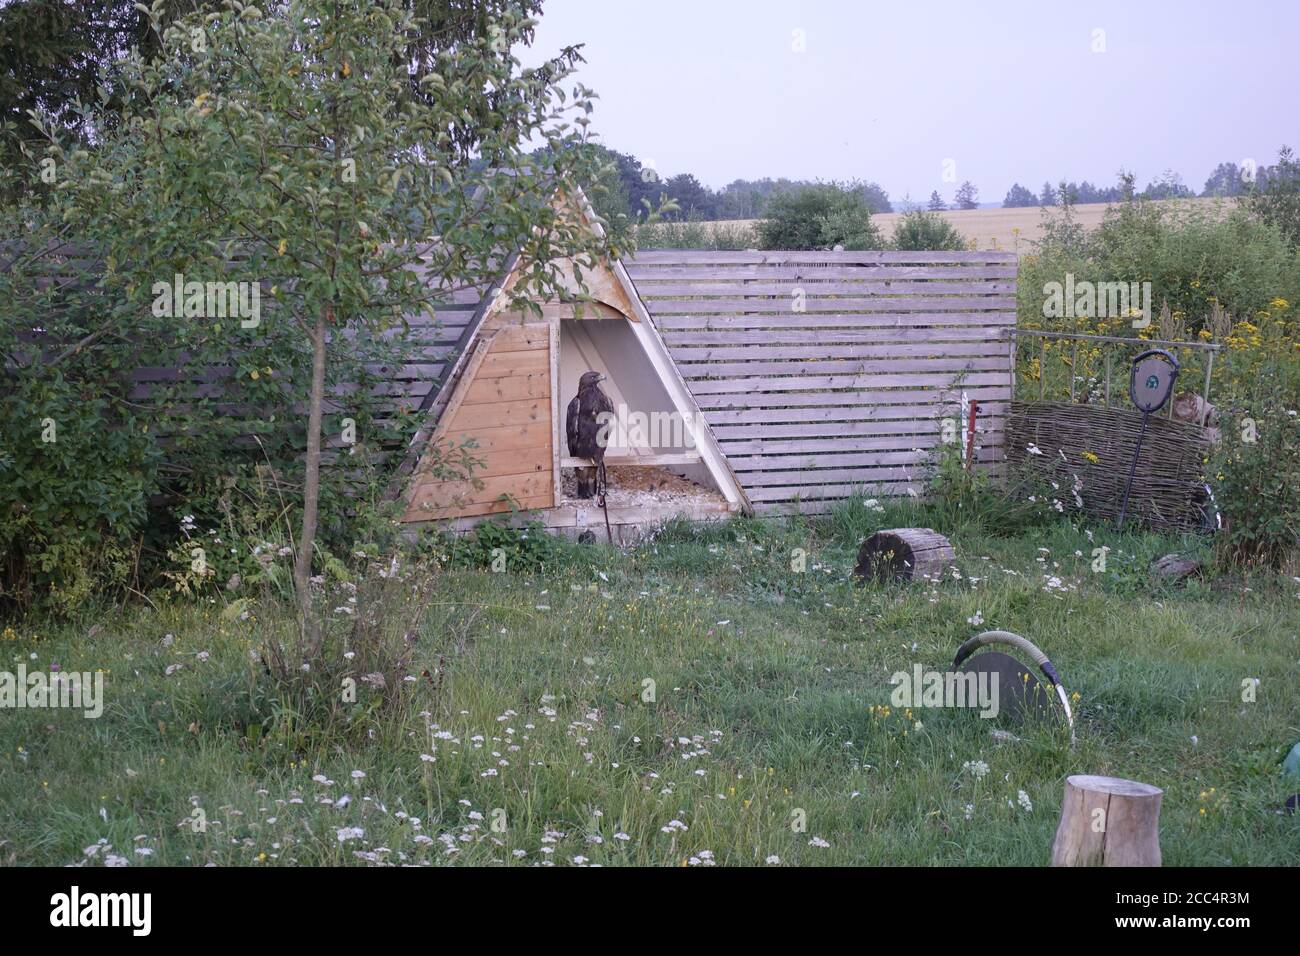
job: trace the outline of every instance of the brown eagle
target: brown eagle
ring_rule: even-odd
[[[580,377],[577,395],[568,404],[566,422],[566,435],[570,456],[592,460],[592,466],[578,469],[577,497],[590,498],[596,493],[603,499],[605,491],[604,457],[608,426],[601,423],[598,417],[603,413],[614,414],[613,403],[598,385],[606,377],[595,371],[588,371]]]

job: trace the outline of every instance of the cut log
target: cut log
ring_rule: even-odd
[[[862,581],[873,580],[883,583],[894,581],[909,581],[920,575],[938,575],[955,560],[955,553],[947,538],[931,529],[898,528],[879,531],[864,541],[860,548],[853,574]]]
[[[1153,576],[1158,579],[1167,583],[1176,583],[1192,575],[1200,572],[1203,563],[1199,560],[1174,553],[1166,555],[1153,562],[1150,569]]]
[[[1162,864],[1159,842],[1159,814],[1163,791],[1147,784],[1119,778],[1087,775],[1074,775],[1067,778],[1058,829],[1052,846],[1051,865],[1066,867],[1102,866],[1111,867],[1157,867]]]
[[[1191,422],[1208,426],[1216,423],[1218,415],[1216,407],[1206,401],[1202,395],[1190,392],[1184,392],[1174,398],[1172,413],[1175,420],[1185,422]]]

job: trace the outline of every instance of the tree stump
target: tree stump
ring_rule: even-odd
[[[956,559],[954,551],[947,538],[931,529],[899,528],[880,531],[864,541],[859,550],[858,561],[853,574],[863,580],[873,579],[882,583],[893,581],[911,581],[916,575],[939,574]]]
[[[1085,775],[1073,775],[1067,778],[1060,819],[1052,849],[1051,866],[1157,867],[1162,864],[1159,842],[1159,814],[1163,791],[1153,786],[1120,778]]]

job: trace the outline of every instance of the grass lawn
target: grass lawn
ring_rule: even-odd
[[[900,587],[854,586],[848,578],[858,540],[874,529],[917,522],[904,506],[882,516],[858,505],[818,524],[740,521],[699,531],[673,527],[631,553],[568,545],[542,569],[500,572],[450,567],[439,575],[417,642],[408,692],[385,710],[364,682],[355,705],[306,719],[277,701],[261,664],[250,658],[269,629],[292,626],[292,610],[268,598],[241,615],[182,601],[86,615],[72,623],[16,623],[0,642],[1,668],[106,669],[106,709],[98,720],[68,710],[13,710],[0,714],[0,864],[70,864],[596,864],[1046,864],[1067,774],[1090,773],[1130,777],[1165,789],[1160,836],[1166,865],[1300,865],[1300,818],[1278,812],[1300,781],[1281,777],[1278,763],[1300,736],[1300,583],[1283,575],[1154,588],[1144,572],[1150,558],[1199,543],[1141,534],[1119,536],[1059,522],[1010,539],[954,531],[958,563],[941,581]],[[1000,740],[973,711],[889,709],[891,673],[948,667],[961,640],[991,627],[1024,633],[1049,653],[1077,701],[1078,744],[1051,727],[1004,727],[1016,736]],[[1110,546],[1106,572],[1092,572],[1092,548]],[[1259,679],[1255,703],[1243,702],[1243,681]],[[806,551],[806,570],[791,570],[793,549]]]

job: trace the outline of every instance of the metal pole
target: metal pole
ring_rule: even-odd
[[[1105,357],[1105,407],[1109,408],[1111,388],[1111,373],[1112,355],[1108,350]]]
[[[1135,473],[1136,466],[1148,421],[1148,413],[1143,412],[1140,430],[1130,467],[1122,502],[1121,509],[1116,526],[1116,531],[1120,530],[1125,519],[1127,506]]]

